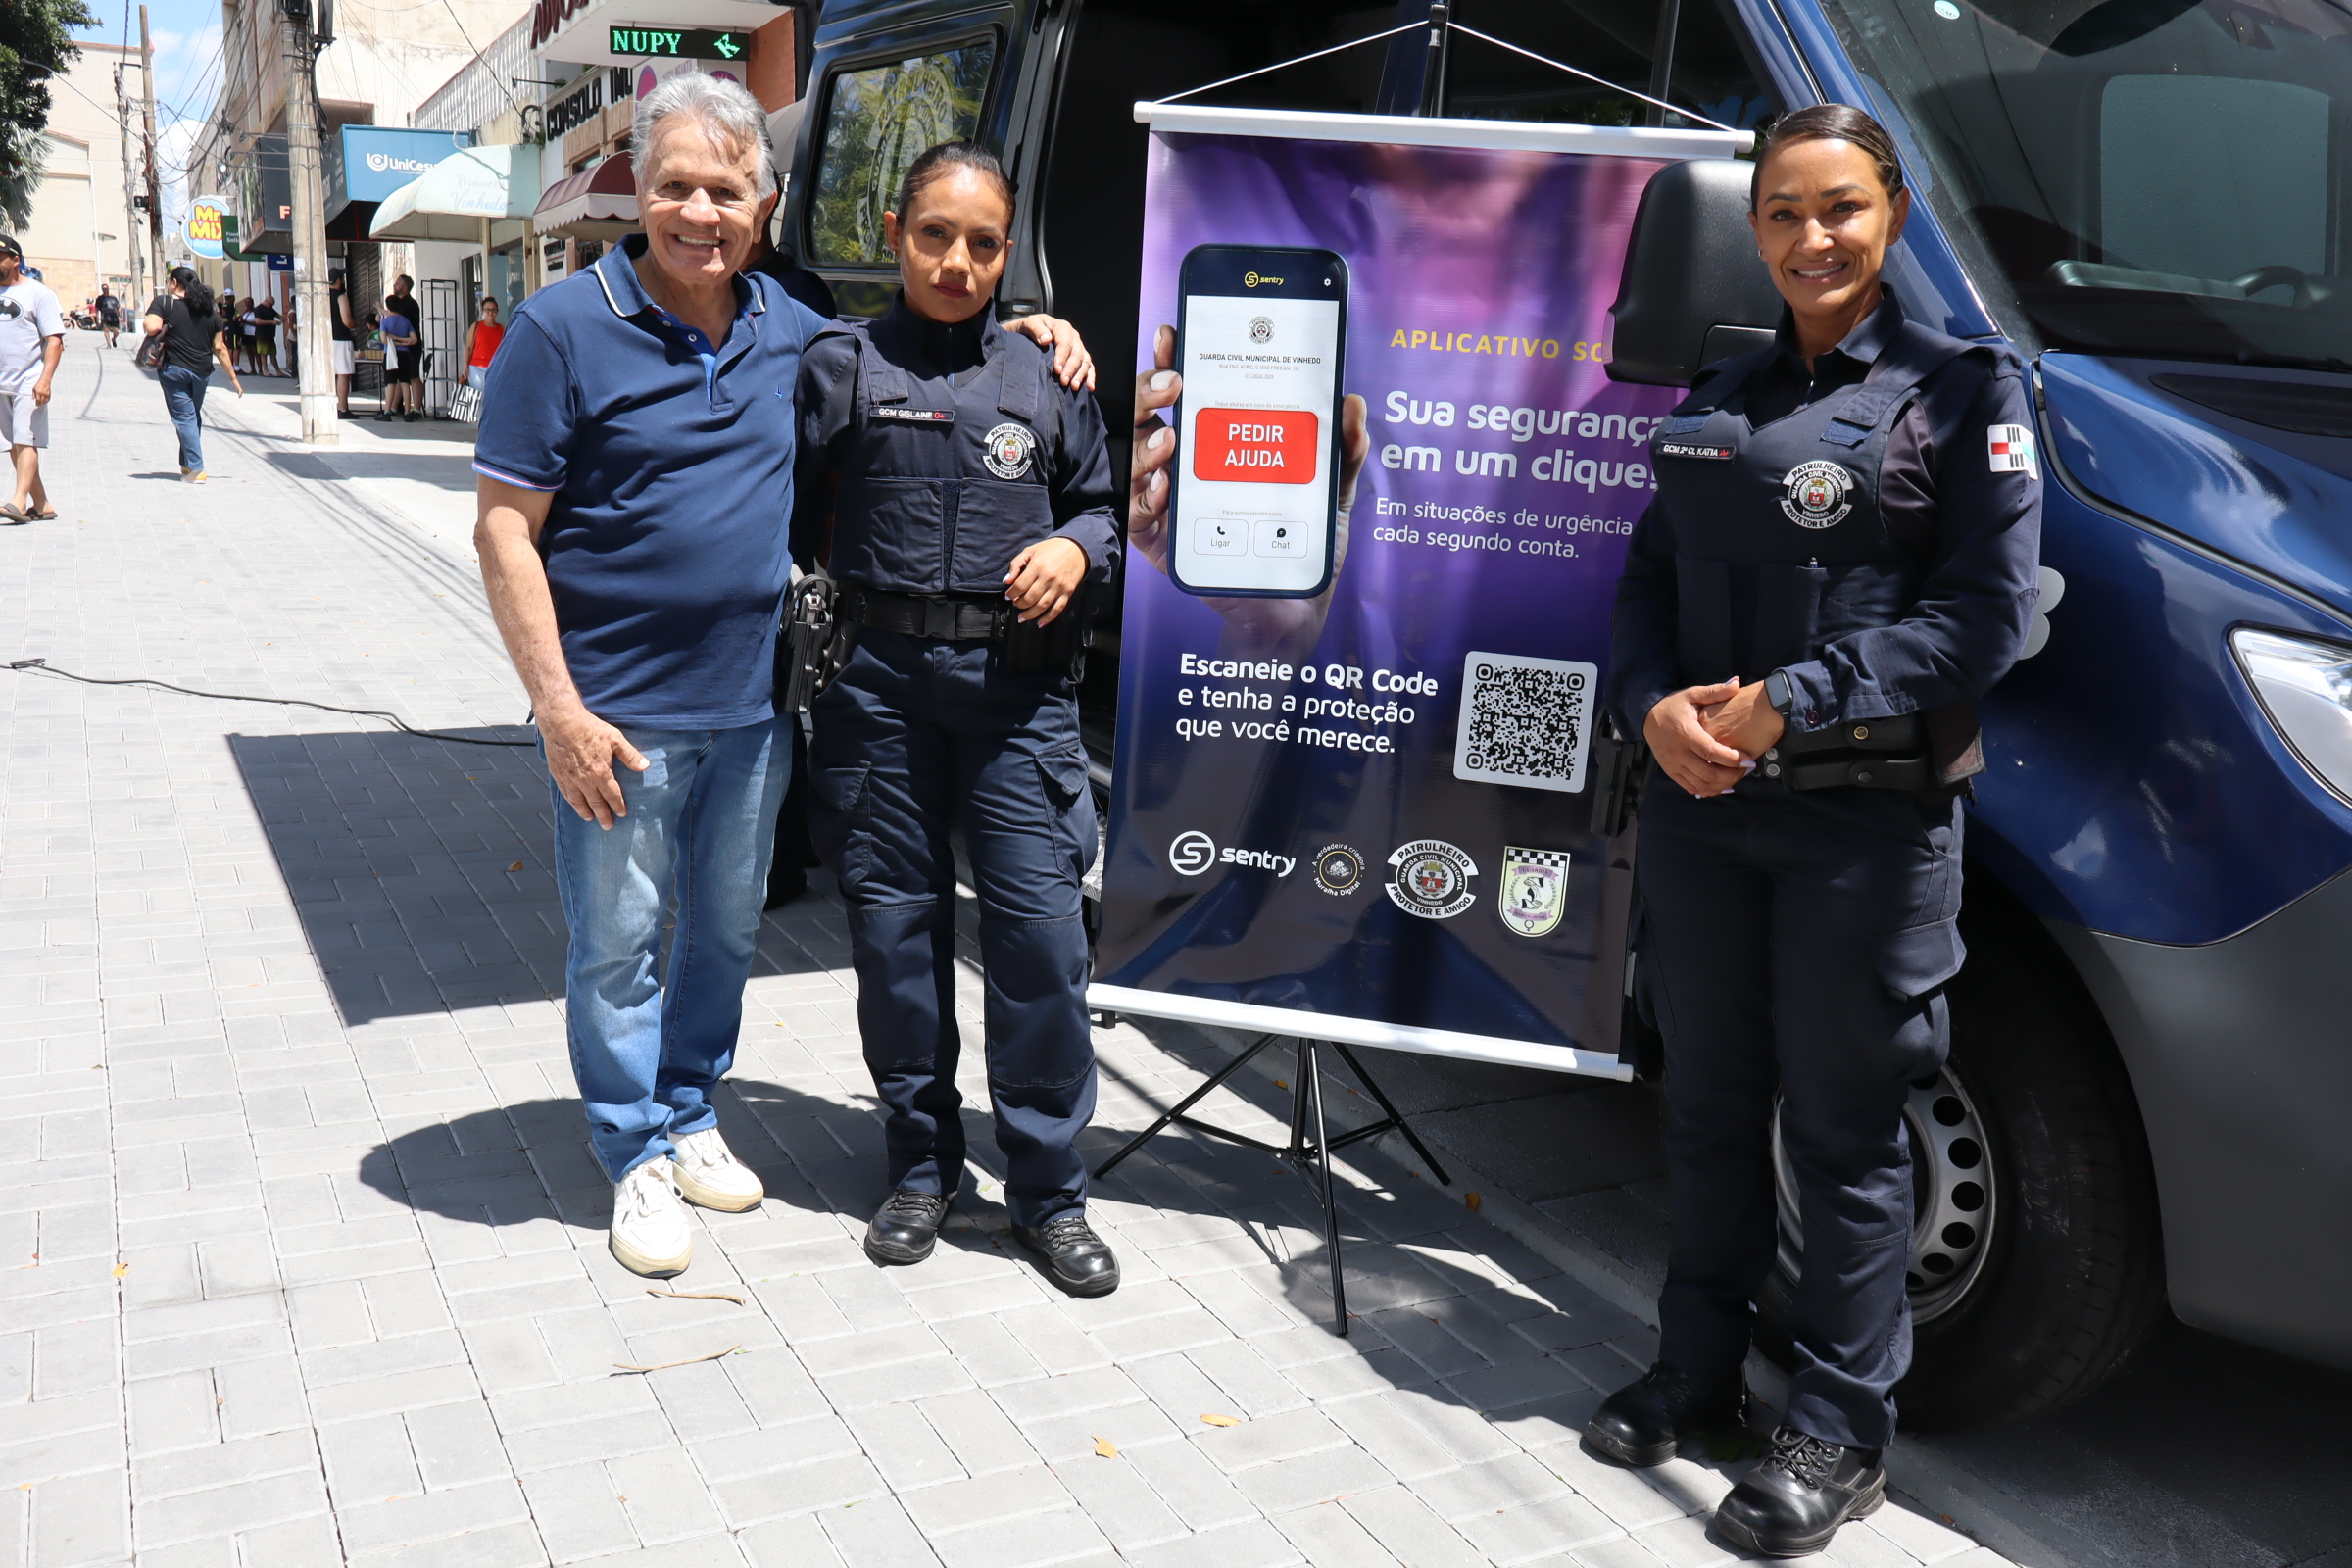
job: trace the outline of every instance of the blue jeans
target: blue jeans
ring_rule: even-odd
[[[205,468],[201,441],[201,413],[210,373],[200,374],[178,366],[167,364],[158,371],[168,410],[179,441],[179,465],[184,470],[201,471]]]
[[[710,1091],[731,1065],[760,919],[776,817],[792,763],[784,720],[727,729],[683,731],[623,730],[651,764],[642,774],[614,764],[629,813],[608,830],[578,816],[554,787],[557,881],[569,931],[566,983],[569,1052],[596,1155],[614,1182],[641,1163],[673,1153],[672,1140],[714,1125]],[[673,896],[677,909],[666,975],[655,974],[664,916]]]

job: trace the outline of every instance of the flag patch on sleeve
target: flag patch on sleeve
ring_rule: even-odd
[[[2034,435],[2030,427],[2014,424],[1989,425],[1987,432],[1989,468],[1993,473],[2022,472],[2039,479]]]

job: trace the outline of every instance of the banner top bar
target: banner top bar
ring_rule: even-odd
[[[1698,129],[1600,126],[1583,124],[1228,108],[1137,101],[1133,119],[1158,132],[1274,136],[1298,139],[1684,159],[1732,157],[1753,145],[1753,132]]]

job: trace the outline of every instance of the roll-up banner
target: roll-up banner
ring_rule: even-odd
[[[1104,1010],[1623,1078],[1615,1049],[1630,868],[1593,827],[1593,744],[1613,590],[1631,527],[1653,494],[1645,440],[1677,395],[1606,379],[1607,320],[1641,192],[1666,161],[1733,155],[1747,134],[1141,105],[1150,127],[1140,362],[1150,366],[1158,327],[1183,327],[1170,519],[1130,539],[1124,590],[1117,742],[1092,1006]],[[1371,448],[1352,495],[1333,514],[1340,393],[1363,397]]]

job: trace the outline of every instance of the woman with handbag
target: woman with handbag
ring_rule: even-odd
[[[240,398],[245,394],[224,336],[225,328],[214,292],[189,265],[173,268],[167,278],[167,292],[156,297],[147,308],[141,324],[159,353],[156,362],[170,416],[178,435],[181,478],[188,483],[207,483],[201,441],[202,408],[213,364],[219,362]]]

